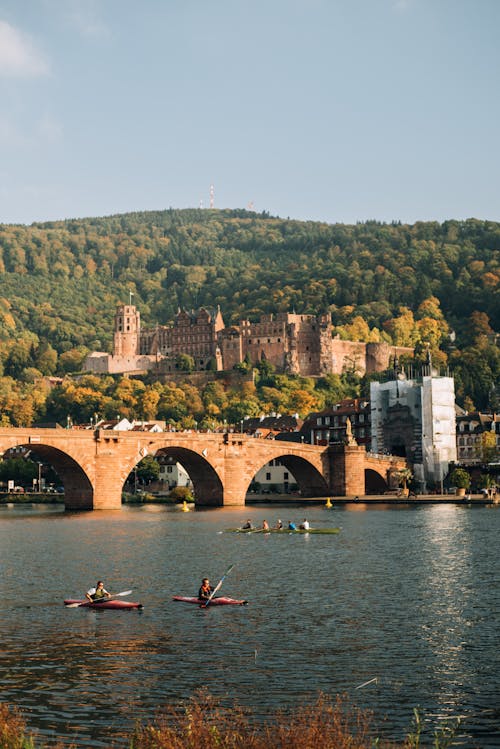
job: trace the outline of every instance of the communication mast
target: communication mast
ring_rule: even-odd
[[[214,207],[214,184],[210,185],[210,209],[213,209]]]

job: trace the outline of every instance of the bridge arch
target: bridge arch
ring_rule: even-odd
[[[180,445],[169,435],[166,444],[151,444],[148,449],[135,454],[122,464],[120,472],[121,489],[125,483],[130,473],[139,462],[148,454],[156,457],[163,455],[171,458],[182,465],[188,473],[193,486],[196,505],[218,507],[224,505],[224,485],[218,471],[206,456],[195,449]]]
[[[388,484],[386,479],[382,472],[374,470],[372,467],[368,469],[365,469],[365,494],[383,494],[388,488]]]
[[[311,459],[293,453],[293,449],[287,448],[287,444],[282,441],[273,453],[271,460],[278,460],[293,476],[301,495],[305,497],[321,497],[328,496],[329,492],[328,481],[324,465],[320,462],[318,463],[316,456],[311,456]],[[256,473],[270,462],[269,457],[264,463],[252,465],[249,472],[245,477],[246,484],[244,490],[245,496]],[[252,476],[250,474],[253,469]]]
[[[164,455],[171,458],[182,465],[186,470],[193,485],[195,500],[195,504],[199,505],[216,507],[223,505],[224,491],[223,484],[217,472],[207,459],[202,455],[195,451],[181,446],[171,446],[158,449],[154,456]]]
[[[22,447],[29,451],[35,462],[39,461],[51,465],[58,475],[64,488],[65,509],[70,510],[93,510],[94,486],[82,464],[68,453],[57,447],[40,442],[35,444],[21,441],[13,445],[9,445],[9,449],[13,447]]]

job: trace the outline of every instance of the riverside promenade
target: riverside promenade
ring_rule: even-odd
[[[255,494],[247,495],[246,503],[250,505],[257,504],[322,505],[326,505],[329,498],[332,506],[349,504],[382,505],[389,507],[394,505],[446,504],[483,506],[487,505],[500,506],[500,497],[491,498],[479,493],[467,494],[463,497],[452,494],[424,494],[408,497],[398,496],[392,492],[387,494],[351,496],[347,497],[343,496],[317,497],[307,498],[295,495],[271,494]]]

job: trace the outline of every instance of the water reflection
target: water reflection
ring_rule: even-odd
[[[264,516],[273,522],[280,516],[303,517],[303,509],[251,508],[181,513],[156,506],[126,508],[121,512],[73,514],[5,509],[0,514],[2,678],[0,699],[26,709],[30,725],[39,729],[47,739],[60,734],[83,745],[109,747],[111,739],[121,746],[136,717],[151,717],[158,706],[184,700],[202,685],[227,701],[234,697],[262,717],[277,707],[291,708],[322,690],[329,693],[349,691],[360,705],[372,708],[389,735],[399,739],[410,723],[413,706],[422,705],[432,725],[436,718],[460,713],[466,716],[464,746],[496,747],[500,743],[496,726],[498,683],[498,640],[493,612],[499,609],[500,592],[496,546],[499,512],[445,506],[377,511],[354,504],[356,512],[307,508],[311,525],[342,525],[339,536],[245,535],[220,533],[249,516],[258,525]],[[133,588],[132,599],[144,603],[144,611],[102,611],[63,608],[62,598],[79,596],[99,577],[114,591]],[[203,575],[219,578],[232,562],[235,566],[223,587],[226,594],[249,599],[249,606],[206,609],[171,602],[171,594],[194,594]],[[361,690],[355,687],[377,678]]]

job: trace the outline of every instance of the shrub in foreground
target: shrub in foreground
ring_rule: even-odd
[[[349,705],[339,697],[334,701],[322,694],[313,705],[300,708],[292,716],[279,713],[264,725],[253,723],[239,705],[226,708],[207,694],[201,692],[191,699],[184,710],[169,708],[160,714],[152,724],[145,726],[137,726],[130,743],[130,749],[368,749],[374,745],[369,733],[369,714]]]
[[[313,704],[299,708],[292,714],[277,712],[264,724],[252,721],[248,713],[237,705],[225,707],[203,690],[193,696],[184,707],[166,707],[153,722],[146,725],[138,724],[129,740],[128,749],[416,749],[426,746],[421,740],[422,721],[418,710],[414,710],[413,731],[401,742],[386,742],[375,736],[371,713],[352,706],[347,699],[338,696],[334,699],[321,694]],[[42,745],[35,745],[33,737],[26,734],[25,724],[18,711],[0,703],[0,749],[43,749]],[[459,724],[458,718],[454,724],[441,726],[434,734],[431,746],[435,749],[446,749],[453,744]],[[63,749],[63,744],[59,743],[52,749]],[[64,749],[77,749],[75,744]]]

